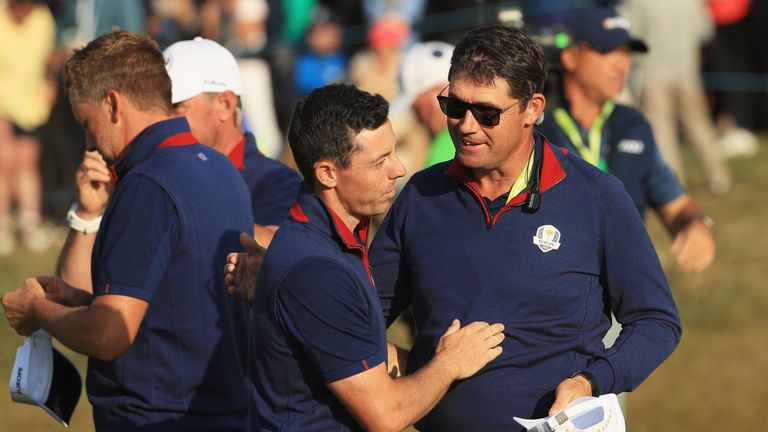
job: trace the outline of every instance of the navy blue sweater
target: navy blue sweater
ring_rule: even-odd
[[[663,160],[657,146],[649,123],[639,111],[631,107],[617,104],[603,126],[601,133],[601,152],[608,165],[608,171],[622,181],[625,188],[634,202],[638,212],[643,216],[649,206],[655,209],[662,207],[685,193],[675,174]],[[578,157],[578,152],[566,133],[559,126],[552,115],[547,115],[540,127],[541,132],[554,143],[564,147]],[[586,142],[589,130],[579,129],[582,139]],[[565,104],[564,109],[570,108]]]
[[[503,354],[473,377],[454,385],[444,398],[417,426],[421,431],[521,430],[511,417],[535,418],[545,416],[554,399],[555,386],[575,371],[586,370],[595,375],[601,393],[628,391],[635,388],[670,354],[680,339],[681,330],[678,313],[656,254],[634,204],[618,180],[557,147],[544,143],[540,209],[533,214],[520,211],[528,192],[522,192],[494,216],[490,214],[468,172],[456,160],[436,165],[414,175],[392,207],[371,247],[371,266],[388,325],[409,305],[413,307],[418,333],[408,364],[409,373],[421,367],[432,357],[439,338],[455,317],[465,325],[473,321],[502,322],[506,328]],[[601,340],[610,326],[610,310],[625,327],[614,347],[606,350]]]

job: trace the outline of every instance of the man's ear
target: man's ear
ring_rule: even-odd
[[[328,159],[321,159],[315,163],[313,170],[315,178],[315,183],[320,186],[330,189],[335,187],[337,183],[337,169],[334,163]]]
[[[234,119],[235,123],[239,125],[239,120],[237,119],[238,101],[238,97],[233,91],[225,91],[217,95],[216,102],[220,108],[218,116],[220,121],[229,121],[230,119]]]
[[[111,123],[116,123],[118,119],[118,112],[123,108],[122,104],[122,100],[119,94],[113,90],[110,90],[107,95],[105,99],[105,103],[106,103],[109,111],[110,119]]]
[[[560,53],[560,62],[562,66],[565,71],[572,72],[576,67],[578,63],[577,55],[577,51],[579,48],[575,46],[571,46],[562,50]]]
[[[534,93],[527,105],[525,115],[525,125],[526,127],[534,124],[538,124],[539,118],[542,118],[542,114],[545,108],[546,102],[544,95],[540,93]]]

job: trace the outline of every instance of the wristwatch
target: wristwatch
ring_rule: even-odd
[[[705,214],[701,214],[698,218],[710,231],[714,232],[715,230],[716,225],[713,219],[709,216]]]
[[[713,219],[709,216],[703,213],[698,213],[700,214],[688,215],[683,217],[679,219],[674,222],[671,228],[671,232],[675,233],[675,235],[682,230],[687,228],[693,223],[699,221],[704,224],[707,229],[714,234],[715,229],[716,225]]]
[[[97,233],[103,216],[99,215],[96,219],[86,220],[79,217],[76,213],[79,206],[77,202],[74,202],[68,210],[66,219],[68,224],[71,229],[87,234]]]
[[[575,372],[568,377],[573,378],[577,376],[581,376],[585,378],[590,384],[592,392],[592,396],[599,397],[600,395],[598,384],[595,376],[590,372],[584,370],[580,370]]]

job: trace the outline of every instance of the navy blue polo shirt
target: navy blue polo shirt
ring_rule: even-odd
[[[612,112],[603,125],[601,137],[601,151],[608,166],[608,172],[621,180],[640,214],[644,216],[648,206],[657,209],[686,193],[675,174],[663,160],[656,144],[650,124],[638,110],[627,106],[616,104]],[[541,132],[553,143],[569,149],[575,156],[579,154],[574,145],[549,112],[541,126]],[[584,130],[575,122],[585,143],[589,130]],[[568,105],[563,106],[568,111]]]
[[[329,383],[361,373],[386,361],[387,352],[384,323],[380,304],[370,278],[366,244],[368,220],[363,220],[353,234],[344,224],[314,193],[303,193],[276,234],[268,250],[259,273],[253,301],[251,333],[249,343],[250,366],[249,376],[252,387],[251,430],[320,431],[343,431],[360,429],[351,415],[327,387]]]
[[[251,201],[255,224],[262,225],[279,225],[287,216],[289,210],[294,204],[301,185],[301,178],[299,174],[282,163],[267,157],[258,150],[255,138],[251,133],[247,132],[235,148],[227,155],[241,174],[251,194]]]
[[[561,148],[538,140],[535,157],[543,157],[540,183],[541,203],[536,213],[523,211],[530,192],[522,191],[495,213],[490,210],[470,172],[455,159],[415,173],[397,198],[373,240],[370,259],[385,318],[389,324],[407,307],[411,305],[417,328],[417,336],[407,364],[408,374],[424,366],[432,357],[441,336],[454,318],[465,325],[474,321],[501,322],[506,326],[502,354],[468,379],[455,383],[430,413],[415,425],[421,431],[523,431],[512,417],[543,418],[554,401],[555,387],[575,371],[586,370],[593,374],[602,393],[633,390],[671,353],[680,338],[680,321],[670,290],[647,232],[633,204],[619,181]],[[614,347],[606,349],[601,340],[611,324],[611,310],[624,328]]]
[[[241,249],[238,239],[239,232],[252,230],[249,193],[240,175],[224,155],[195,141],[184,117],[159,122],[147,127],[132,141],[113,167],[117,185],[103,216],[92,254],[93,295],[124,295],[147,301],[149,305],[134,342],[127,352],[112,361],[88,360],[87,393],[93,409],[96,430],[122,431],[149,430],[222,430],[245,429],[247,421],[247,401],[244,368],[248,308],[230,297],[223,282],[223,263],[228,252]]]

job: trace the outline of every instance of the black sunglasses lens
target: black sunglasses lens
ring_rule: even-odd
[[[478,122],[479,123],[484,126],[494,126],[498,125],[500,118],[500,110],[487,107],[473,106],[469,109],[471,109],[473,115]]]
[[[456,99],[444,96],[439,96],[438,98],[440,105],[441,111],[447,116],[454,119],[459,119],[463,118],[469,106],[465,103]]]

